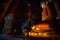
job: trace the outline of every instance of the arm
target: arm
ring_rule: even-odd
[[[47,18],[47,20],[52,20],[53,18],[53,14],[52,16],[53,13],[49,5],[46,5],[46,9],[48,13]]]
[[[52,13],[53,13],[49,5],[46,5],[43,9],[42,15],[42,19],[44,20],[41,21],[48,20],[52,20],[53,16]]]

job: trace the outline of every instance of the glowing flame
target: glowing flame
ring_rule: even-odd
[[[47,24],[39,24],[35,26],[36,31],[37,30],[42,29],[47,29],[45,30],[49,29],[49,25]]]

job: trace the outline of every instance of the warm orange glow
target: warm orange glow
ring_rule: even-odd
[[[35,26],[33,26],[32,29],[35,29]]]
[[[46,33],[43,34],[45,37],[49,35]]]
[[[35,26],[35,29],[39,30],[40,29],[47,29],[45,30],[49,29],[49,25],[47,24],[39,24]]]
[[[38,33],[38,37],[39,37],[43,34],[40,33]]]
[[[49,25],[50,24],[36,24],[38,25],[34,25],[32,28],[32,31],[39,32],[43,32],[45,30],[50,30]]]
[[[48,33],[44,32],[46,33],[42,33],[38,32],[40,33],[30,32],[28,34],[29,36],[38,37],[48,37],[49,36]]]
[[[39,29],[40,28],[36,28],[37,32]]]
[[[29,32],[28,35],[31,36],[37,36],[37,33],[31,32]]]
[[[32,31],[28,33],[29,36],[38,37],[48,37],[50,35],[46,32],[43,31],[48,30],[49,30],[49,24],[43,23],[42,24],[38,24],[33,26],[32,29]]]

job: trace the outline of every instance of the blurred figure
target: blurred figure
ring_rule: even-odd
[[[53,22],[51,24],[54,26],[52,28],[57,32],[55,33],[60,34],[59,29],[60,29],[57,23],[56,16],[57,18],[57,14],[55,6],[52,0],[51,2],[45,3],[47,2],[42,2],[41,5],[42,9],[43,7],[42,16],[42,21],[44,21]]]
[[[5,20],[4,29],[3,27],[2,33],[5,34],[12,32],[11,31],[12,26],[13,14],[8,14],[5,16]]]
[[[42,1],[41,4],[42,10],[43,8],[42,15],[42,21],[46,21],[44,20],[48,21],[46,20],[52,20],[53,18],[52,12],[48,3],[48,1]]]

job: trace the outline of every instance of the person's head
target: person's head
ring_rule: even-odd
[[[46,5],[46,3],[45,2],[41,2],[41,6],[43,9]]]
[[[40,4],[43,9],[48,3],[52,1],[53,0],[41,0]]]
[[[45,8],[44,7],[46,4],[46,0],[41,0],[40,2],[41,8]]]

